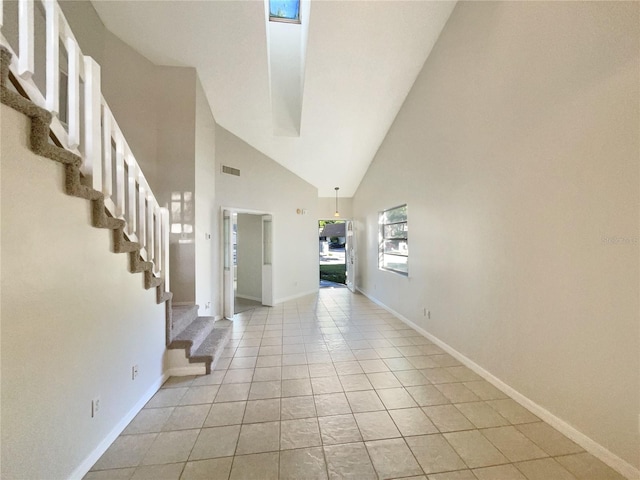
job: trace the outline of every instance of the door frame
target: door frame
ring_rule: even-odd
[[[345,271],[347,279],[345,285],[350,291],[355,293],[357,289],[355,280],[355,276],[357,268],[357,246],[355,233],[356,229],[356,221],[352,219],[338,218],[323,218],[318,218],[318,221],[331,221],[344,222],[345,226]]]
[[[355,279],[357,264],[356,246],[355,225],[355,221],[351,220],[346,220],[345,229],[345,260],[347,277],[346,284],[349,290],[354,293],[356,292],[356,284]]]
[[[262,261],[262,297],[261,301],[262,305],[273,306],[273,223],[274,215],[270,212],[222,206],[220,211],[222,219],[220,232],[221,238],[222,253],[221,272],[223,297],[223,313],[224,317],[231,320],[234,314],[235,293],[234,284],[234,273],[231,269],[235,266],[233,262],[233,250],[229,248],[233,240],[233,223],[237,224],[237,214],[248,214],[262,217]],[[271,221],[271,229],[265,229],[265,220]],[[265,234],[271,234],[269,241],[265,241]],[[271,262],[265,265],[265,255]],[[225,223],[228,217],[228,229]],[[235,218],[235,223],[231,220]]]

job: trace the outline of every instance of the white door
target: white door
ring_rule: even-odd
[[[235,252],[236,244],[235,237],[237,229],[237,214],[228,210],[224,210],[223,217],[224,271],[223,286],[224,292],[224,316],[228,319],[232,319],[234,314],[234,307],[236,280],[236,256]]]
[[[262,215],[262,243],[263,247],[262,258],[262,304],[268,306],[273,306],[273,290],[272,283],[273,279],[272,250],[272,215]]]
[[[356,263],[355,241],[354,228],[354,221],[346,221],[346,240],[345,251],[346,273],[346,286],[354,293],[356,289],[355,281]]]

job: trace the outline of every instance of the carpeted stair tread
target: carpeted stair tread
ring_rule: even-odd
[[[187,356],[199,348],[202,343],[214,328],[215,321],[215,317],[199,317],[194,320],[178,335],[174,339],[171,343],[168,348],[183,348],[187,349]]]
[[[199,348],[193,352],[189,359],[190,363],[205,362],[206,370],[207,375],[211,372],[212,365],[215,366],[231,336],[232,330],[232,322],[227,320],[222,320],[215,322],[214,327],[207,337],[203,341]]]
[[[198,315],[198,305],[172,305],[172,330],[170,331],[169,344],[194,321],[195,321]]]

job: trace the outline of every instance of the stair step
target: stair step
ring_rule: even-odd
[[[178,335],[174,339],[169,346],[169,348],[183,348],[188,349],[187,354],[193,354],[200,346],[209,335],[214,328],[216,322],[214,317],[197,317]]]
[[[190,363],[204,362],[206,367],[206,373],[209,374],[213,365],[215,366],[231,336],[233,322],[226,320],[220,320],[215,322],[213,328],[207,337],[202,342],[198,349],[192,352],[189,359]]]
[[[174,305],[172,308],[172,317],[173,321],[172,323],[171,340],[176,339],[192,322],[196,320],[198,311],[198,305]]]

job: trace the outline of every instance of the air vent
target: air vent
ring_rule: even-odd
[[[240,170],[232,167],[222,165],[222,172],[228,174],[236,176],[240,176]]]

